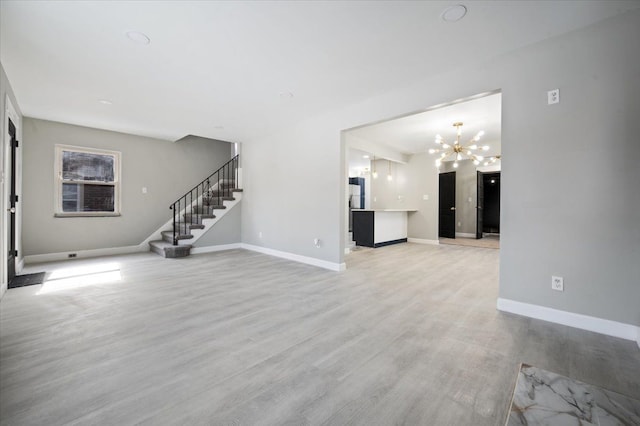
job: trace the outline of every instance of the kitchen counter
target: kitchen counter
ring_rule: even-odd
[[[417,211],[416,209],[352,209],[353,217],[353,238],[358,246],[363,246],[375,248],[393,244],[407,242],[407,230],[408,214]]]

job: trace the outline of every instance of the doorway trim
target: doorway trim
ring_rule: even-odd
[[[5,106],[2,129],[2,144],[1,149],[2,175],[0,181],[0,227],[3,237],[0,243],[0,256],[2,256],[2,264],[0,267],[0,296],[2,296],[8,287],[7,267],[8,249],[8,243],[7,239],[9,226],[6,213],[7,206],[9,205],[10,189],[7,181],[10,177],[9,171],[10,165],[10,142],[11,138],[9,134],[9,118],[14,125],[16,133],[16,138],[21,140],[21,120],[8,93],[5,96]],[[18,151],[16,155],[16,192],[19,193],[21,188],[21,156]],[[19,246],[21,221],[20,207],[16,204],[16,245]],[[22,257],[16,260],[16,273],[22,270]]]

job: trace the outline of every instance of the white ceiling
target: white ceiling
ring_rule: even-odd
[[[430,148],[439,148],[435,141],[435,137],[438,133],[451,145],[456,139],[457,130],[452,123],[463,122],[461,142],[463,146],[482,129],[485,133],[478,144],[483,145],[489,145],[491,149],[481,155],[487,156],[501,154],[501,94],[496,94],[388,121],[350,130],[349,134],[363,140],[386,146],[406,154],[425,152]]]
[[[455,1],[309,1],[305,2],[239,1],[220,2],[208,1],[5,1],[0,2],[0,57],[24,115],[28,116],[174,140],[190,134],[245,143],[310,116],[396,88],[427,77],[489,58],[590,24],[640,6],[638,1],[467,1],[468,15],[457,23],[444,23],[438,16]],[[152,39],[149,45],[136,45],[124,36],[129,29],[143,32]],[[293,92],[292,98],[278,96],[282,92]],[[111,100],[113,105],[102,105],[100,99]]]

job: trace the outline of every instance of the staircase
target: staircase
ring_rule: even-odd
[[[238,156],[236,156],[171,205],[170,208],[173,212],[173,218],[169,223],[168,228],[160,232],[162,240],[149,241],[150,250],[166,258],[176,258],[189,256],[192,244],[210,229],[232,208],[239,203],[242,196],[242,189],[237,187],[239,179]]]

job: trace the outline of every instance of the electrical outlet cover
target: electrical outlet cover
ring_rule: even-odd
[[[563,291],[563,277],[552,276],[552,289],[558,291]]]

